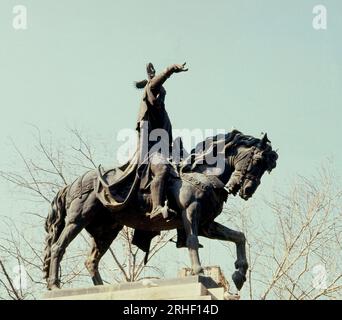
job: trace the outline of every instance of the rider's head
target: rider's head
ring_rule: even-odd
[[[149,80],[150,80],[154,77],[156,72],[152,63],[151,62],[147,64],[146,69]]]
[[[148,74],[148,78],[150,81],[153,77],[154,78],[156,72],[155,71],[154,67],[152,63],[148,63],[146,66],[147,76]],[[145,79],[145,80],[135,82],[135,87],[138,89],[144,89],[148,82],[149,81]]]

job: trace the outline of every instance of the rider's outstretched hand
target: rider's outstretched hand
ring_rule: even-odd
[[[182,64],[175,64],[173,65],[173,69],[175,73],[184,72],[188,71],[188,68],[185,67],[186,63],[186,62]]]

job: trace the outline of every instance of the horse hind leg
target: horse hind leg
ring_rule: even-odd
[[[68,210],[64,229],[62,231],[57,241],[52,245],[51,249],[50,266],[48,284],[48,289],[54,289],[60,287],[60,282],[58,273],[60,264],[66,249],[76,236],[80,233],[82,229],[90,223],[96,211],[96,205],[97,205],[95,193],[92,193],[83,195],[81,199],[75,199]]]
[[[106,232],[102,229],[96,232],[87,231],[93,236],[92,243],[92,247],[89,255],[86,261],[85,260],[85,265],[87,269],[91,276],[94,285],[103,285],[103,281],[99,272],[98,267],[100,261],[103,256],[107,251],[114,240],[122,228],[122,225],[112,228]]]
[[[77,235],[83,228],[83,226],[75,223],[68,223],[63,230],[61,234],[56,243],[53,244],[51,248],[50,266],[48,284],[48,289],[50,290],[55,289],[60,287],[60,282],[58,274],[59,266],[64,254],[67,247],[70,243]]]
[[[94,285],[102,285],[103,283],[102,279],[98,270],[98,264],[100,260],[100,251],[99,246],[93,238],[92,243],[92,247],[89,255],[86,261],[85,262],[85,266],[90,274]]]

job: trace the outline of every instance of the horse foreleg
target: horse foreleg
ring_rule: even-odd
[[[240,290],[246,280],[246,273],[248,269],[248,265],[246,255],[245,245],[246,241],[245,235],[241,232],[235,231],[228,228],[216,222],[212,222],[206,229],[201,230],[201,235],[211,239],[215,239],[220,240],[234,242],[236,245],[237,259],[235,263],[235,268],[237,269],[232,276],[232,278],[238,290]]]
[[[186,244],[188,248],[191,261],[192,273],[196,275],[202,273],[203,269],[200,263],[199,255],[198,251],[199,247],[198,234],[198,224],[199,204],[196,202],[194,202],[184,210],[182,215],[185,232],[187,237]]]
[[[60,263],[67,247],[70,243],[77,235],[83,228],[83,226],[75,223],[68,223],[63,230],[61,234],[56,243],[53,244],[51,248],[51,254],[50,267],[48,283],[48,288],[49,290],[60,287],[60,283],[58,274],[59,270]]]

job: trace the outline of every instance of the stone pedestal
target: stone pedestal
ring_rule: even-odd
[[[44,298],[50,300],[235,300],[239,297],[227,294],[229,286],[219,267],[209,267],[205,269],[205,275],[194,276],[190,275],[190,270],[185,268],[179,271],[178,278],[170,279],[146,279],[136,282],[128,282],[111,285],[93,286],[88,288],[64,289],[51,291],[46,293]]]

